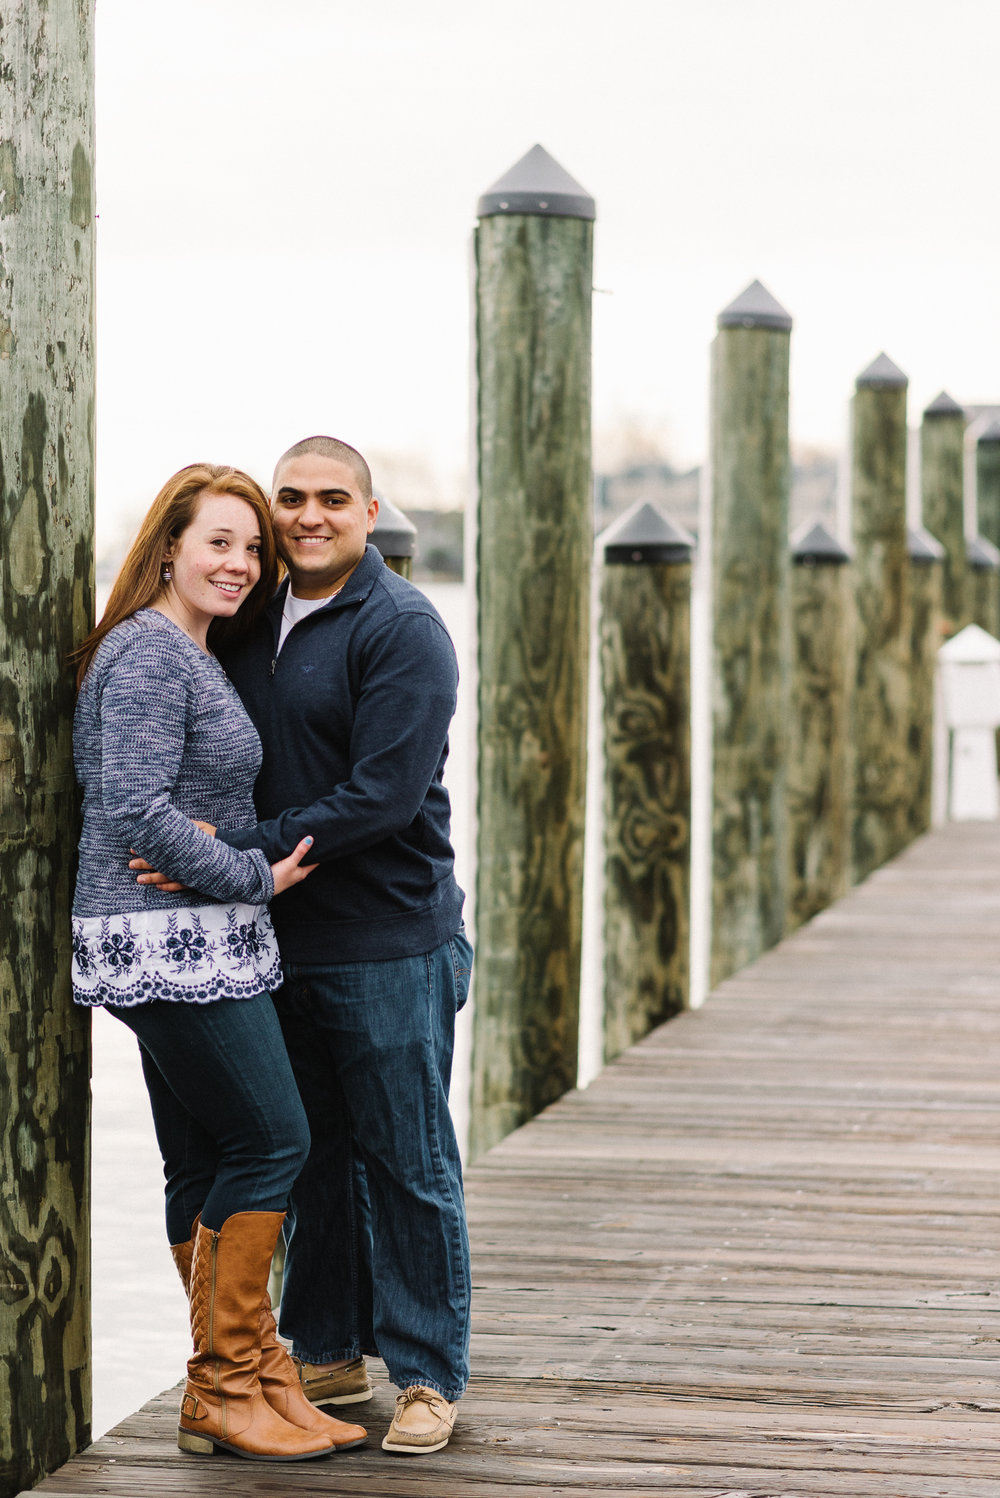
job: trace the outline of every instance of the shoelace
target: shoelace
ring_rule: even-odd
[[[440,1414],[439,1404],[444,1402],[443,1397],[428,1389],[417,1386],[411,1386],[404,1390],[397,1398],[397,1407],[400,1412],[412,1404],[418,1402],[423,1402],[427,1404],[434,1414]]]

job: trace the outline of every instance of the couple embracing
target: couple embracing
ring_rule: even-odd
[[[449,803],[442,777],[458,679],[453,646],[434,607],[366,544],[379,510],[366,460],[340,440],[313,436],[295,445],[277,462],[271,506],[255,482],[239,470],[196,464],[172,477],[157,496],[115,583],[102,621],[81,645],[73,756],[83,791],[83,824],[73,922],[75,1001],[103,1007],[135,1032],[165,1170],[167,1236],[190,1303],[193,1344],[177,1432],[182,1451],[276,1461],[318,1457],[365,1443],[367,1431],[323,1412],[372,1398],[364,1354],[381,1356],[400,1395],[383,1447],[407,1455],[445,1447],[468,1376],[470,1277],[460,1158],[447,1104],[456,1014],[467,998],[472,957],[453,871]],[[287,1245],[280,1340],[267,1292],[269,1263],[282,1230]]]

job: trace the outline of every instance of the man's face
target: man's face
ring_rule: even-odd
[[[318,454],[308,454],[286,461],[275,474],[272,513],[278,551],[289,570],[293,592],[300,598],[325,598],[341,588],[364,555],[367,536],[373,531],[378,512],[378,500],[365,498],[354,470],[346,464]]]

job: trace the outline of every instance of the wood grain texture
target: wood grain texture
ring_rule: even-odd
[[[852,465],[853,574],[855,582],[855,674],[851,736],[853,763],[852,878],[858,882],[903,848],[910,837],[910,764],[907,748],[910,720],[909,556],[907,548],[905,502],[906,462],[906,384],[859,385],[853,400]]]
[[[592,521],[590,457],[590,349],[593,225],[585,220],[514,215],[484,218],[477,231],[477,322],[479,475],[478,559],[479,687],[477,942],[470,1147],[474,1157],[575,1084],[577,1072]]]
[[[907,749],[910,763],[909,778],[910,787],[909,814],[911,836],[916,837],[927,831],[931,824],[935,674],[937,666],[937,653],[944,641],[944,627],[942,600],[942,563],[934,560],[910,565],[908,607],[910,634],[910,722]]]
[[[793,563],[791,573],[792,680],[788,743],[787,799],[789,872],[786,931],[790,932],[838,898],[849,884],[848,741],[850,714],[850,639],[852,583],[848,565]]]
[[[977,566],[968,568],[966,591],[970,621],[977,624],[995,638],[1000,637],[1000,568]]]
[[[1000,441],[976,442],[976,503],[978,532],[995,546],[1000,547]]]
[[[605,789],[605,895],[604,918],[605,982],[604,1058],[610,1060],[688,1004],[689,991],[690,818],[691,814],[690,651],[691,563],[604,565],[602,577],[600,640],[604,713]]]
[[[920,434],[920,476],[922,523],[944,548],[942,587],[943,628],[947,637],[956,632],[972,619],[971,579],[967,568],[964,502],[964,453],[965,419],[962,410],[954,412],[924,413]]]
[[[749,962],[781,937],[786,916],[787,852],[786,777],[790,670],[788,516],[789,492],[788,404],[789,332],[761,327],[720,329],[713,347],[712,404],[713,718],[712,908],[711,977],[713,984]]]
[[[450,1446],[438,1456],[411,1462],[382,1452],[378,1444],[391,1414],[391,1393],[376,1362],[376,1399],[355,1412],[372,1431],[372,1446],[325,1460],[264,1469],[234,1458],[188,1459],[174,1446],[179,1390],[168,1391],[41,1485],[38,1493],[73,1495],[377,1494],[395,1498],[600,1497],[613,1493],[705,1498],[996,1498],[1000,1453],[1000,1223],[997,1206],[1000,1131],[1000,825],[966,823],[933,832],[714,992],[702,1009],[684,1012],[617,1059],[584,1091],[570,1093],[469,1168],[466,1182],[473,1255],[473,1375]]]
[[[66,655],[93,620],[93,72],[90,6],[67,0],[9,0],[0,29],[0,264],[0,537],[0,1104],[3,1114],[0,1209],[0,1494],[9,1495],[57,1466],[89,1439],[89,1016],[71,1003],[69,914],[77,833],[77,797],[70,751],[74,692]]]

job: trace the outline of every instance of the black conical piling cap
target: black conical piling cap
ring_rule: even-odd
[[[689,562],[695,545],[694,537],[670,521],[663,512],[649,502],[639,500],[601,534],[597,541],[598,546],[603,546],[605,562],[609,564],[645,564]]]
[[[883,352],[856,378],[856,388],[877,388],[906,387],[909,379],[890,358]]]
[[[927,565],[944,559],[946,553],[944,548],[931,533],[921,526],[912,527],[908,526],[906,532],[908,556],[912,564]]]
[[[977,440],[977,445],[983,445],[1000,444],[1000,418],[991,422],[980,435]]]
[[[967,564],[973,571],[993,571],[1000,570],[1000,550],[984,537],[976,536],[967,541]]]
[[[935,399],[923,412],[924,418],[955,417],[964,417],[964,410],[947,392],[942,391]]]
[[[371,534],[371,541],[384,559],[414,557],[416,550],[417,529],[397,506],[380,494],[376,494],[379,504],[379,511],[374,530]]]
[[[811,565],[838,565],[850,561],[850,554],[822,522],[817,521],[800,529],[791,539],[791,555],[796,564]]]
[[[534,215],[566,217],[593,220],[597,217],[594,198],[540,145],[536,145],[503,175],[478,201],[477,218],[501,215]]]
[[[792,329],[792,318],[763,285],[759,280],[754,280],[740,295],[719,314],[716,325],[721,329],[730,327],[763,328],[786,330]]]

